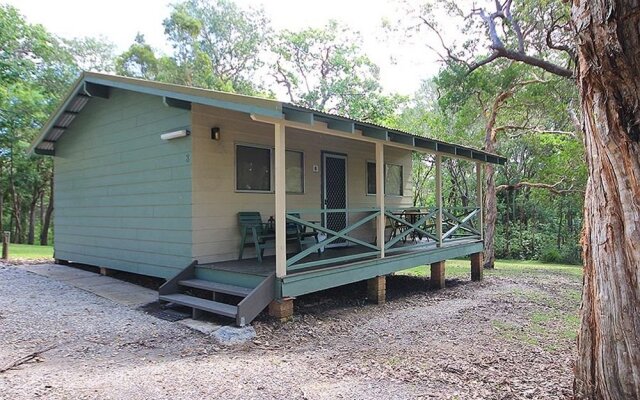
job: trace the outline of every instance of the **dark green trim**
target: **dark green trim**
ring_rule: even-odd
[[[169,97],[163,97],[163,101],[166,106],[171,107],[187,110],[191,110],[192,106],[192,103],[188,101],[177,99],[176,99]]]
[[[172,98],[215,107],[252,114],[256,114],[274,117],[283,117],[280,110],[266,108],[242,102],[243,96],[237,96],[239,102],[233,102],[212,97],[215,92],[199,89],[205,92],[212,94],[208,96],[186,94],[173,90],[172,85],[162,84],[154,82],[154,86],[140,84],[143,82],[148,83],[148,81],[142,81],[139,83],[134,80],[125,81],[120,79],[109,79],[109,76],[101,77],[92,75],[85,78],[87,82],[102,84],[108,86],[126,90],[165,97],[172,97]]]
[[[355,126],[362,131],[362,135],[368,137],[385,141],[389,139],[389,133],[387,130],[379,128],[360,125]]]
[[[445,153],[453,155],[456,155],[456,146],[438,142],[437,145],[437,151],[442,152],[440,153]]]
[[[283,110],[285,120],[314,125],[314,114],[310,112],[294,110],[290,109]]]
[[[42,155],[51,156],[55,156],[55,150],[47,150],[43,149],[35,148],[34,151],[35,154]]]
[[[92,97],[98,97],[108,99],[110,94],[110,88],[104,85],[92,83],[85,80],[84,85],[84,93]]]
[[[432,150],[437,150],[437,143],[434,141],[427,139],[419,138],[415,138],[415,146],[418,147],[426,148]]]
[[[388,132],[389,141],[403,144],[411,146],[415,145],[414,141],[414,137],[406,135],[404,135],[392,132]]]
[[[482,252],[484,248],[482,240],[473,242],[465,242],[458,244],[450,244],[445,247],[413,252],[411,253],[387,257],[383,259],[374,259],[351,264],[305,272],[291,274],[281,279],[281,297],[293,297],[326,289],[385,275],[398,271],[414,267]]]

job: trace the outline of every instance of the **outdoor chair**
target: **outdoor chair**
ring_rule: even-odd
[[[242,259],[245,247],[253,245],[255,248],[257,259],[261,264],[264,254],[265,248],[273,248],[276,237],[274,224],[272,222],[268,223],[264,223],[260,213],[255,211],[249,212],[239,212],[237,214],[240,231],[241,240],[238,259]],[[306,232],[306,227],[296,223],[288,222],[286,229],[286,241],[296,241],[299,251],[302,251],[302,242],[304,238],[315,237],[316,244],[318,241],[317,236],[317,232]],[[293,215],[299,218],[299,214],[291,214]]]
[[[320,243],[318,237],[319,232],[314,229],[310,231],[307,231],[307,226],[295,222],[291,222],[287,224],[294,224],[297,226],[298,234],[299,246],[299,250],[302,251],[302,244],[305,244],[311,241],[309,239],[313,240],[312,245]],[[290,215],[297,218],[301,218],[299,213],[291,213]],[[321,250],[319,248],[317,252],[320,256]]]

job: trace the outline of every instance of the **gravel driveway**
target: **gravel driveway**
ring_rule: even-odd
[[[282,324],[263,317],[253,324],[258,334],[253,342],[233,347],[221,347],[213,338],[69,286],[13,267],[0,267],[0,369],[23,356],[49,348],[33,360],[0,373],[0,399],[170,399],[193,398],[392,399],[421,398],[476,399],[562,398],[571,394],[571,370],[575,317],[581,280],[562,274],[491,274],[481,283],[448,281],[453,287],[438,291],[414,290],[427,285],[424,279],[396,275],[388,279],[389,302],[384,306],[363,305],[364,287],[358,285],[301,298],[296,305],[296,321]]]

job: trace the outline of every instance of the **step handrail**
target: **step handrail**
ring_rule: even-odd
[[[260,314],[269,303],[275,299],[275,272],[265,278],[258,286],[257,286],[238,304],[237,309],[236,324],[241,327],[249,323]]]
[[[166,295],[175,293],[179,291],[179,286],[178,281],[185,280],[194,277],[195,273],[195,268],[199,262],[195,260],[188,265],[188,266],[166,281],[158,290],[159,295]]]

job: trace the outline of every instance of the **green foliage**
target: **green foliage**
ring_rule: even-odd
[[[116,72],[123,75],[184,85],[252,95],[266,93],[257,72],[264,66],[262,59],[263,49],[269,41],[270,28],[262,10],[243,10],[229,0],[220,0],[209,2],[198,0],[186,0],[172,5],[171,15],[163,21],[166,36],[175,51],[170,55],[156,55],[155,51],[145,41],[143,35],[139,34],[129,49],[118,57],[116,64]]]
[[[361,39],[358,34],[332,20],[325,27],[318,29],[310,28],[295,32],[283,31],[276,36],[272,49],[277,57],[273,72],[276,82],[286,90],[291,102],[304,106],[363,120],[387,124],[393,124],[392,116],[405,99],[397,95],[384,95],[379,80],[379,69],[361,50]]]
[[[115,56],[115,45],[103,37],[93,38],[95,37],[81,37],[83,38],[62,39],[65,49],[73,58],[75,64],[80,70],[87,71],[91,71],[109,73],[114,72],[115,68],[114,62]]]
[[[156,57],[154,52],[150,45],[145,42],[144,35],[138,33],[133,44],[123,53],[116,59],[116,73],[120,75],[152,80],[157,80],[159,71],[159,61]]]
[[[17,241],[31,240],[35,233],[35,217],[31,222],[29,216],[34,214],[38,204],[47,204],[49,197],[48,188],[52,172],[51,160],[45,159],[32,160],[27,157],[26,151],[41,126],[56,105],[59,97],[78,74],[79,68],[73,57],[79,53],[70,53],[66,44],[46,31],[42,26],[29,24],[13,6],[0,5],[0,93],[0,195],[4,208],[0,225],[3,230],[8,226],[13,233],[12,240]],[[83,53],[86,57],[93,52],[88,45]],[[89,43],[88,39],[82,43]]]

